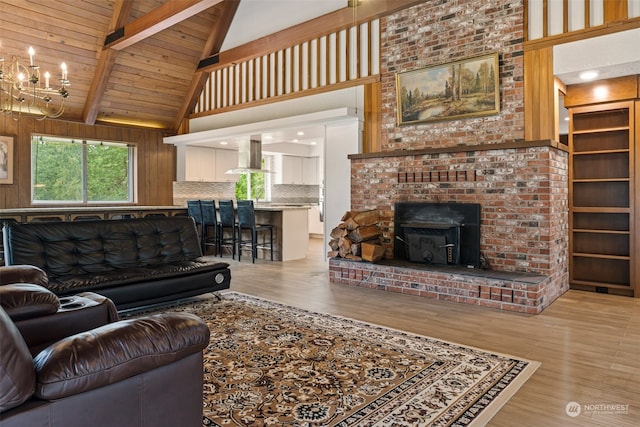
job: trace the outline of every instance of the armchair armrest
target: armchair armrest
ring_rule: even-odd
[[[31,265],[13,265],[9,266],[4,266],[0,267],[0,285],[4,285],[16,283],[30,283],[40,285],[45,287],[48,283],[48,277],[45,271],[38,267]]]
[[[0,305],[14,322],[26,319],[43,316],[56,313],[60,306],[60,302],[58,298],[54,293],[39,285],[28,283],[13,283],[4,286],[0,286]]]
[[[37,378],[35,397],[47,400],[58,399],[108,385],[174,362],[196,352],[200,352],[208,345],[210,333],[208,326],[197,316],[185,313],[167,313],[147,317],[120,321],[62,339],[43,350],[34,358]]]

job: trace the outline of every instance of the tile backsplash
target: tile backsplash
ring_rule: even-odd
[[[300,203],[317,204],[319,203],[320,189],[320,185],[303,185],[282,184],[272,185],[271,190],[271,203]]]
[[[221,182],[175,181],[173,184],[173,205],[178,206],[186,206],[187,200],[200,199],[211,199],[215,200],[228,199],[235,199],[235,182]],[[318,204],[320,196],[320,186],[316,185],[301,185],[280,184],[271,186],[271,203],[295,203]]]
[[[215,200],[226,199],[235,199],[235,182],[211,182],[183,181],[177,182],[173,181],[173,205],[178,206],[186,206],[187,200],[200,199],[211,199]]]

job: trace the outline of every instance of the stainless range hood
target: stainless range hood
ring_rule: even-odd
[[[238,158],[238,167],[225,171],[226,174],[238,174],[252,172],[270,173],[271,172],[262,168],[262,148],[261,135],[252,135],[248,140],[244,140],[239,143]]]

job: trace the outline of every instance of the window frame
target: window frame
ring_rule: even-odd
[[[133,144],[121,141],[114,141],[97,139],[75,138],[54,135],[36,134],[32,134],[30,141],[30,176],[31,180],[30,187],[30,200],[32,205],[76,205],[80,206],[93,205],[124,204],[131,204],[136,203],[137,187],[137,147]],[[73,144],[82,143],[82,200],[34,200],[36,182],[34,174],[37,160],[34,156],[33,147],[33,143],[37,140],[41,141],[44,139],[49,139],[53,142],[59,142]],[[96,200],[88,201],[88,184],[89,180],[88,161],[88,152],[87,147],[90,145],[108,145],[106,144],[124,148],[125,146],[128,151],[127,169],[128,187],[128,192],[126,200],[106,200],[100,201]]]

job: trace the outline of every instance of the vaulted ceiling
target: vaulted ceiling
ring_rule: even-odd
[[[70,93],[62,119],[87,123],[113,123],[164,129],[174,133],[183,119],[192,109],[207,75],[196,72],[200,61],[220,52],[241,1],[235,0],[0,0],[0,56],[15,55],[28,60],[27,50],[31,45],[35,51],[35,61],[42,71],[50,71],[52,75],[57,75],[61,61],[67,63],[70,85],[68,89]],[[346,0],[328,0],[332,7],[346,7]],[[313,4],[303,0],[297,0],[302,9]],[[261,0],[263,6],[269,1],[273,3],[284,3],[280,0]],[[251,28],[251,22],[245,22],[244,28]]]

